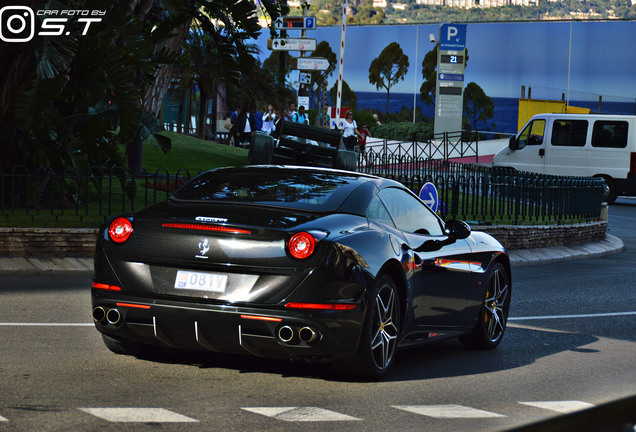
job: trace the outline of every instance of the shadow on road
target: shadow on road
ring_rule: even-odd
[[[582,348],[598,340],[595,336],[552,330],[533,329],[516,326],[508,328],[506,336],[498,349],[490,351],[469,350],[462,347],[456,339],[451,339],[400,351],[391,371],[384,381],[404,381],[451,377],[489,373],[512,369],[535,363],[538,359],[567,351],[575,351],[581,353],[595,353],[594,349]],[[211,368],[220,368],[239,371],[246,374],[253,373],[262,373],[279,375],[283,377],[299,377],[319,379],[331,381],[350,381],[349,377],[339,374],[328,364],[294,363],[290,361],[204,352],[180,351],[162,351],[142,359],[161,363],[190,365],[204,369]]]

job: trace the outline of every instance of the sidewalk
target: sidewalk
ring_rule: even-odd
[[[622,252],[624,248],[622,240],[617,237],[607,234],[606,239],[602,241],[587,243],[571,246],[559,246],[543,248],[511,250],[509,253],[513,267],[525,267],[553,263],[568,260],[589,258]],[[0,257],[0,276],[13,276],[44,275],[52,274],[62,275],[93,276],[93,258],[18,258]]]

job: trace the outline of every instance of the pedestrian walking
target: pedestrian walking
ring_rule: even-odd
[[[309,124],[308,116],[305,112],[305,106],[301,105],[298,110],[299,111],[292,116],[292,121],[296,123],[305,124]]]
[[[242,107],[235,124],[235,140],[239,146],[251,145],[253,133],[256,129],[254,113],[250,113],[249,104],[245,103]]]
[[[365,151],[366,147],[366,145],[367,137],[371,137],[370,131],[369,131],[366,123],[363,123],[358,132],[362,138],[358,138],[359,151],[360,153],[363,157],[365,161],[365,165],[368,165],[368,159]]]
[[[346,150],[355,151],[358,143],[358,139],[362,139],[362,135],[358,132],[357,128],[357,124],[353,118],[353,111],[348,111],[343,122],[343,143]]]
[[[277,117],[272,104],[267,104],[267,110],[262,116],[262,120],[263,124],[261,130],[261,131],[270,135],[275,131],[276,125],[275,125]]]
[[[288,108],[288,112],[287,110],[284,114],[284,120],[287,121],[293,121],[293,117],[296,112],[296,103],[294,102],[290,102]]]

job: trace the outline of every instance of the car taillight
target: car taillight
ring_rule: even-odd
[[[110,225],[108,231],[110,237],[113,241],[117,243],[121,243],[125,242],[129,238],[133,231],[131,223],[127,218],[121,217],[117,217]]]
[[[630,162],[630,173],[636,173],[636,153],[634,152],[631,153]]]
[[[315,248],[315,241],[314,237],[310,234],[306,232],[299,232],[292,236],[288,243],[288,249],[290,254],[295,258],[300,259],[304,259],[309,257],[313,252]]]

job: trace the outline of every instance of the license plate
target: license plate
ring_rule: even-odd
[[[179,289],[197,290],[224,293],[229,275],[203,272],[197,272],[178,270],[175,281],[174,288]]]

